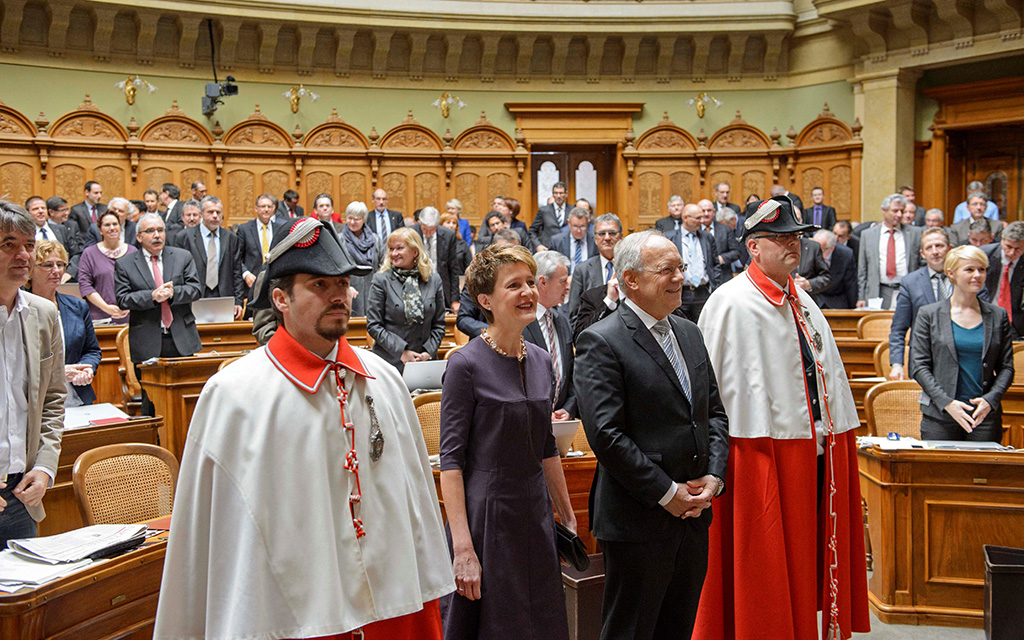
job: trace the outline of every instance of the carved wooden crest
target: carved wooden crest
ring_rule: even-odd
[[[401,151],[440,151],[442,147],[441,140],[432,132],[419,124],[402,124],[387,132],[383,137],[380,145],[382,149]]]
[[[312,129],[303,140],[303,146],[310,149],[317,150],[343,149],[362,150],[368,148],[369,144],[363,134],[353,127],[343,123],[329,121]]]
[[[0,136],[34,137],[35,130],[30,121],[17,111],[7,106],[0,102]]]
[[[78,110],[65,115],[58,119],[51,130],[52,137],[56,139],[70,139],[78,141],[123,142],[128,139],[127,133],[121,125],[112,118],[96,111],[88,110]]]
[[[854,139],[853,132],[849,126],[834,117],[820,117],[804,127],[796,139],[796,145],[801,146],[825,146],[846,144]]]
[[[141,132],[141,140],[148,142],[173,143],[191,145],[208,145],[212,143],[212,138],[208,131],[201,124],[183,116],[164,116],[149,123]]]
[[[263,119],[255,119],[251,118],[236,125],[229,130],[224,139],[227,146],[276,149],[288,149],[291,145],[287,133],[280,127]]]
[[[636,148],[641,151],[686,151],[696,149],[697,145],[696,141],[691,134],[676,126],[659,124],[641,135],[637,143]]]
[[[460,134],[454,143],[454,148],[458,150],[487,151],[498,151],[513,152],[515,148],[514,141],[506,134],[492,125],[482,125],[472,127]]]
[[[771,144],[769,138],[762,132],[754,127],[747,124],[731,124],[716,132],[711,138],[708,145],[710,150],[755,151],[770,148]]]

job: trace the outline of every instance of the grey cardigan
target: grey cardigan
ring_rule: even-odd
[[[428,352],[434,358],[445,334],[445,306],[441,279],[437,273],[432,273],[427,282],[419,281],[419,290],[423,299],[424,321],[413,324],[406,324],[404,305],[402,301],[402,285],[392,270],[373,274],[366,306],[367,331],[374,341],[373,352],[379,355],[401,371],[405,369],[401,359],[402,351]]]
[[[959,365],[953,335],[951,315],[951,303],[949,299],[920,307],[913,329],[910,358],[911,376],[922,386],[921,411],[935,420],[947,420],[950,416],[943,410],[955,397]],[[1001,399],[1013,380],[1014,370],[1010,326],[1005,309],[979,300],[984,330],[983,367],[983,397],[991,407],[990,416],[1001,420]]]

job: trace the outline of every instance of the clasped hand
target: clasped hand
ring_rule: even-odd
[[[676,493],[664,508],[674,516],[682,518],[699,517],[704,509],[710,508],[713,497],[718,485],[717,479],[710,475],[705,475],[703,477],[678,484]]]
[[[91,365],[85,364],[67,364],[65,368],[66,381],[76,386],[83,386],[91,383],[93,376],[93,369]]]
[[[161,303],[168,300],[173,297],[173,282],[168,281],[153,290],[151,295],[153,300],[158,303]]]
[[[991,410],[989,403],[983,398],[979,397],[969,401],[976,406],[958,400],[954,400],[945,407],[945,411],[968,433],[971,433],[987,416]]]

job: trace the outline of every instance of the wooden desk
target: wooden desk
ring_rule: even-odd
[[[857,378],[872,377],[876,375],[874,364],[874,350],[880,342],[876,340],[864,340],[856,338],[843,338],[837,337],[836,342],[848,378],[852,379]]]
[[[925,624],[982,628],[983,624],[984,559],[982,547],[986,544],[1020,547],[1024,542],[1024,454],[928,451],[884,451],[875,448],[858,450],[862,492],[868,506],[869,533],[875,567],[869,582],[869,606],[884,623]]]
[[[95,331],[101,351],[101,361],[94,376],[92,385],[97,397],[96,403],[109,403],[124,409],[123,397],[120,377],[118,372],[119,362],[116,346],[116,335],[125,325],[95,327]]]
[[[1024,385],[1011,385],[1002,400],[1004,434],[1003,443],[1012,446],[1016,449],[1024,449]],[[1023,540],[1016,546],[1024,546]]]
[[[566,481],[571,504],[577,521],[577,533],[586,546],[589,554],[598,553],[597,543],[591,533],[589,525],[589,495],[597,463],[596,458],[592,455],[580,458],[562,458],[562,466]],[[446,522],[446,517],[443,498],[440,486],[440,472],[437,468],[433,472],[436,490],[441,505],[442,515]]]
[[[62,444],[54,486],[45,493],[43,505],[46,511],[46,517],[39,525],[38,536],[52,535],[85,526],[72,485],[72,468],[79,455],[97,447],[121,443],[135,443],[160,444],[158,433],[165,421],[159,418],[139,418],[111,425],[85,427],[65,431],[62,440]]]
[[[0,594],[0,638],[12,640],[147,640],[152,637],[166,546],[166,533],[154,537],[142,547],[116,558],[93,564],[80,571],[35,589],[26,589],[13,594]]]

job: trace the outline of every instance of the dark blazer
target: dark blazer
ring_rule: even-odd
[[[737,260],[741,260],[746,256],[746,252],[740,242],[732,231],[724,224],[717,222],[713,222],[713,226],[714,232],[713,236],[716,252],[724,260],[719,269],[723,272],[723,274],[727,272],[731,274],[732,270],[730,264]]]
[[[1024,310],[1022,310],[1022,291],[1024,291],[1024,260],[1019,259],[1012,273],[1010,284],[1011,306],[1012,311],[1011,326],[1011,333],[1014,339],[1024,336]],[[1001,243],[996,242],[981,248],[989,258],[989,266],[986,281],[986,287],[989,299],[998,305],[999,293],[999,284],[1003,269]]]
[[[69,254],[68,264],[66,268],[66,273],[70,276],[73,281],[77,280],[78,265],[83,248],[78,241],[77,226],[77,222],[71,222],[71,225],[61,224],[48,219],[46,226],[50,240],[54,240],[60,243]]]
[[[812,297],[829,287],[832,281],[832,276],[829,268],[824,259],[820,245],[812,239],[801,237],[801,257],[796,272],[808,280],[811,287],[809,292]]]
[[[581,333],[577,346],[574,378],[582,423],[598,463],[590,495],[590,523],[596,539],[639,542],[677,537],[688,527],[709,527],[712,509],[706,509],[697,519],[674,517],[658,504],[673,482],[681,483],[710,474],[725,478],[728,453],[728,420],[720,398],[717,382],[700,333],[695,324],[670,314],[669,321],[686,362],[693,402],[687,402],[680,383],[664,351],[638,316],[625,304],[620,304],[618,310]]]
[[[231,297],[235,299],[235,304],[241,306],[245,300],[246,288],[242,277],[241,244],[237,236],[228,229],[222,227],[219,232],[220,236],[220,246],[218,262],[218,286],[213,297]],[[205,279],[207,264],[207,253],[202,234],[202,223],[200,225],[186,229],[182,235],[183,247],[191,253],[204,295],[206,290]]]
[[[280,222],[291,219],[305,217],[303,206],[296,205],[295,214],[293,217],[284,200],[279,200],[274,215],[277,221]]]
[[[604,302],[607,292],[607,287],[602,285],[593,287],[585,291],[580,295],[579,304],[572,319],[573,325],[573,339],[575,344],[582,332],[598,321],[611,314],[614,310],[609,308]]]
[[[846,246],[853,251],[854,264],[857,265],[859,255],[859,251],[860,241],[859,237],[855,236],[851,232],[851,236],[849,237],[845,246]]]
[[[162,336],[161,327],[161,306],[152,299],[151,294],[156,287],[148,261],[148,252],[141,250],[122,257],[115,262],[115,287],[116,303],[119,308],[129,310],[129,333],[130,355],[133,362],[138,363],[160,356]],[[169,301],[173,317],[170,333],[178,352],[183,355],[192,355],[202,348],[190,303],[202,297],[202,287],[190,252],[179,248],[164,246],[162,253],[163,262],[162,275],[165,282],[172,281],[174,285],[174,295]]]
[[[742,214],[742,210],[738,204],[728,202],[723,205],[727,208],[732,209],[737,215],[738,220]],[[713,205],[715,209],[716,214],[721,209],[717,201],[713,201]]]
[[[792,192],[787,191],[784,195],[785,195],[790,199],[791,203],[801,211],[801,215],[804,210],[804,206],[800,197]]]
[[[720,285],[722,281],[721,277],[722,267],[728,267],[728,264],[724,265],[718,265],[717,253],[714,240],[710,234],[704,231],[699,229],[696,233],[701,246],[705,264],[705,273],[707,273],[709,289],[712,291]],[[665,234],[668,239],[672,241],[685,259],[685,251],[682,246],[682,237],[685,230],[678,232],[673,230]]]
[[[837,220],[836,212],[833,207],[822,204],[822,214],[820,228],[831,231]],[[804,222],[808,224],[814,224],[814,205],[812,202],[803,214]]]
[[[545,245],[550,249],[558,252],[569,258],[570,264],[570,273],[573,273],[572,264],[574,257],[575,246],[574,239],[568,230],[556,234],[552,236],[550,244]],[[599,254],[595,243],[593,226],[588,228],[585,240],[587,248],[587,261]]]
[[[83,237],[87,235],[89,231],[89,227],[92,221],[87,204],[84,200],[70,207],[68,221],[77,225],[79,233]],[[107,210],[107,206],[101,203],[96,205],[97,217]]]
[[[837,243],[833,251],[829,266],[829,270],[831,277],[831,283],[818,294],[816,302],[821,309],[851,309],[855,307],[857,298],[857,271],[853,252],[849,247]]]
[[[456,259],[458,275],[464,275],[466,270],[471,262],[473,257],[469,245],[465,242],[460,243],[456,242]],[[456,278],[456,287],[458,283],[458,278]]]
[[[575,315],[580,303],[580,298],[583,292],[595,287],[606,285],[606,272],[602,269],[600,253],[595,252],[592,257],[580,264],[573,275],[571,280],[568,304],[568,312],[571,320],[575,320]]]
[[[125,244],[135,246],[140,249],[141,247],[137,241],[137,228],[136,223],[126,219],[124,226],[124,238]],[[95,223],[90,223],[88,234],[85,237],[85,241],[82,246],[82,250],[89,246],[102,242],[101,232]]]
[[[158,213],[163,219],[165,223],[165,233],[169,239],[173,234],[185,229],[182,214],[184,201],[177,199],[169,210],[158,211]]]
[[[973,220],[969,218],[956,223],[947,228],[952,246],[957,246],[969,244],[969,228]],[[999,242],[1003,226],[1002,221],[986,218],[982,218],[987,224],[995,242]]]
[[[456,319],[456,327],[471,339],[479,336],[482,330],[486,328],[489,324],[484,316],[470,295],[467,288],[463,287],[460,293],[460,305]]]
[[[386,245],[387,241],[387,237],[381,237],[380,231],[377,227],[377,214],[376,210],[372,209],[367,214],[365,224],[369,228],[380,238],[382,243]],[[386,209],[389,218],[392,231],[405,226],[404,219],[401,213],[393,210]]]
[[[459,269],[458,251],[457,244],[461,239],[456,233],[442,226],[438,226],[435,232],[437,239],[436,251],[438,264],[435,265],[438,275],[441,277],[446,308],[450,308],[453,300],[458,300],[459,292],[459,277],[463,272]],[[422,232],[421,226],[417,223],[411,227],[419,234],[425,245],[427,241]]]
[[[64,363],[69,364],[85,364],[92,365],[94,375],[101,361],[101,352],[90,315],[88,304],[84,300],[57,292],[56,296],[57,306],[61,319],[64,337]],[[91,404],[95,402],[96,396],[91,384],[80,386],[75,385],[75,390],[83,404]]]
[[[553,313],[555,328],[558,337],[563,373],[561,387],[558,394],[554,399],[553,407],[557,409],[563,409],[569,413],[572,418],[577,418],[577,404],[573,381],[574,354],[572,333],[570,327],[569,321],[564,311],[559,307],[548,311]],[[523,338],[548,352],[548,345],[538,321],[535,320],[523,330]],[[554,391],[554,376],[552,376],[552,391]]]
[[[555,234],[560,233],[563,226],[568,223],[569,214],[573,207],[568,201],[564,206],[564,219],[563,224],[559,224],[553,203],[545,205],[539,208],[529,228],[529,233],[536,238],[539,243],[550,249],[551,247],[552,238]]]
[[[950,416],[943,410],[955,397],[959,365],[953,336],[950,299],[924,306],[919,310],[912,333],[910,359],[911,375],[923,388],[921,412],[934,419],[944,421]],[[1001,420],[1001,399],[1013,380],[1014,372],[1012,343],[1009,323],[1005,310],[982,300],[980,304],[984,334],[983,365],[983,397],[991,407],[990,419]]]
[[[238,238],[241,252],[242,273],[249,272],[257,276],[263,264],[263,253],[258,220],[253,218],[238,226],[236,234]],[[272,234],[268,244],[272,245],[274,237],[278,237],[279,234],[287,234],[291,222],[283,222],[275,223],[272,219],[269,224]],[[251,297],[251,288],[246,288],[246,298]]]
[[[658,220],[655,224],[655,228],[663,233],[667,233],[676,229],[676,220],[670,215]],[[681,218],[680,223],[681,225]]]
[[[367,332],[374,340],[373,351],[401,371],[405,369],[400,357],[405,350],[428,353],[435,359],[445,332],[445,310],[442,281],[436,273],[432,274],[427,282],[418,279],[419,290],[423,300],[423,321],[407,325],[402,297],[403,286],[392,269],[386,272],[374,274],[371,284],[366,309]]]
[[[915,227],[916,226],[922,227],[925,226],[925,221],[927,210],[921,206],[915,205],[915,219],[913,223]]]

